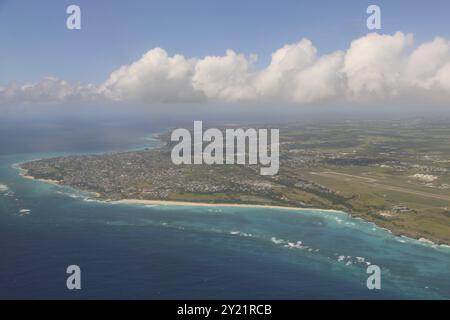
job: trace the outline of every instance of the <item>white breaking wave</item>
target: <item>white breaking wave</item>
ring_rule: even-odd
[[[231,231],[230,234],[232,235],[236,235],[244,237],[250,237],[254,236],[252,234],[239,231]]]
[[[30,214],[31,210],[29,209],[20,209],[19,212],[21,215],[26,215]]]
[[[278,244],[283,244],[285,241],[281,239],[278,239],[274,237],[272,237],[271,240],[273,243]]]
[[[0,184],[0,194],[8,196],[14,196],[14,192],[5,184]]]
[[[5,193],[9,191],[9,187],[8,186],[4,184],[0,184],[0,193]]]
[[[319,249],[311,248],[311,247],[304,245],[302,241],[293,241],[281,239],[277,239],[276,237],[272,237],[271,240],[272,243],[279,245],[281,245],[285,248],[292,249],[299,249],[306,250],[309,252],[318,252],[321,250]]]
[[[341,255],[340,254],[337,258],[337,261],[340,262],[345,263],[346,266],[349,266],[353,264],[360,264],[367,265],[367,266],[371,264],[371,262],[367,261],[368,260],[364,257],[356,257]]]
[[[307,246],[303,246],[302,243],[302,241],[296,241],[298,242],[293,243],[295,242],[288,242],[286,246],[285,244],[285,247],[290,248],[305,249],[309,248]]]

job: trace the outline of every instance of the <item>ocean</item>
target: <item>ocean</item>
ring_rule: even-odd
[[[121,151],[158,146],[152,136],[174,125],[171,121],[108,119],[102,121],[65,119],[58,121],[7,122],[0,129],[0,299],[26,298],[93,299],[415,299],[450,299],[450,248],[396,236],[372,224],[342,213],[304,209],[296,211],[260,208],[173,206],[112,204],[92,201],[84,193],[70,188],[22,178],[13,164],[33,159],[71,154]],[[68,290],[66,286],[66,267],[77,264],[81,269],[81,290]],[[366,285],[368,266],[373,264],[381,267],[381,290],[369,290]]]

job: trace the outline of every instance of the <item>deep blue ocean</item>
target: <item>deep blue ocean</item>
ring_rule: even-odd
[[[393,298],[450,299],[450,248],[394,236],[387,231],[343,213],[305,210],[291,211],[278,209],[120,205],[91,201],[80,191],[21,178],[13,165],[27,160],[73,153],[91,153],[126,150],[157,146],[158,142],[152,139],[154,133],[163,131],[175,123],[159,119],[150,121],[123,118],[98,121],[70,119],[55,121],[36,120],[3,122],[0,128],[0,298],[47,298],[78,299],[82,298],[143,299],[373,299]],[[82,290],[66,289],[66,267],[74,264],[80,266]],[[368,290],[366,267],[371,264],[377,264],[382,270],[381,290]]]

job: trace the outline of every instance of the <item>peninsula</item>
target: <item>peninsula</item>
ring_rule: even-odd
[[[173,145],[168,134],[160,135],[164,145],[156,149],[97,155],[77,155],[32,161],[19,165],[27,176],[54,182],[94,193],[98,199],[117,202],[139,202],[160,203],[166,201],[185,203],[196,203],[329,209],[343,211],[372,222],[399,235],[428,239],[440,244],[450,244],[450,129],[447,121],[416,119],[397,121],[346,121],[330,123],[299,123],[270,126],[280,130],[280,169],[276,176],[259,175],[260,165],[243,165],[173,164],[170,156]]]

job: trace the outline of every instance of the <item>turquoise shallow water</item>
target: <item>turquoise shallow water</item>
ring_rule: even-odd
[[[450,299],[450,249],[394,236],[387,231],[343,213],[303,210],[295,211],[254,208],[156,206],[110,204],[90,201],[81,193],[74,190],[22,178],[11,165],[22,161],[56,154],[0,155],[0,195],[0,298],[179,298],[183,299],[242,298],[258,299],[265,298],[281,299],[330,298],[346,299],[365,298],[401,298]],[[70,291],[66,289],[66,266],[78,264],[82,270],[82,291]],[[371,290],[366,289],[366,269],[369,264],[380,265],[382,272],[382,290]]]

